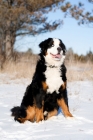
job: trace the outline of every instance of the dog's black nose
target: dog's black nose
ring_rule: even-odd
[[[62,49],[60,48],[62,47],[58,47],[57,49],[59,54],[60,53]]]

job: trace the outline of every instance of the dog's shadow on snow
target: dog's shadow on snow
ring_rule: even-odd
[[[60,107],[59,106],[58,113],[57,115],[62,114],[63,114],[63,113]]]

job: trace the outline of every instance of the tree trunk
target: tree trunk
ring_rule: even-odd
[[[12,45],[12,39],[10,35],[11,34],[7,34],[5,40],[5,55],[6,59],[9,59],[7,60],[12,59],[13,55],[13,45],[12,47],[13,43]]]
[[[5,54],[6,60],[12,59],[13,55],[13,42],[14,44],[13,39],[13,35],[11,31],[11,21],[7,21],[6,26],[7,24],[7,29],[5,33]]]

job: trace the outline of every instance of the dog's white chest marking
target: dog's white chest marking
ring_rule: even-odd
[[[63,83],[60,71],[60,67],[53,68],[47,67],[47,69],[45,73],[46,78],[46,82],[48,86],[47,93],[48,91],[51,95],[55,90],[58,94],[58,91],[60,87]]]

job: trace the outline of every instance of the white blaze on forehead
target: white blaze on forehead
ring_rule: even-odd
[[[60,40],[59,39],[53,38],[53,46],[50,46],[52,47],[47,50],[48,53],[52,53],[52,54],[56,55],[58,52],[57,48],[60,47]],[[61,50],[61,52],[62,52],[62,51]]]
[[[53,58],[51,55],[51,54],[56,55],[58,54],[58,52],[57,48],[60,47],[60,40],[55,38],[53,40],[53,46],[50,46],[52,47],[48,49],[47,52],[48,53],[45,57],[47,68],[46,72],[45,70],[46,82],[48,86],[47,93],[48,91],[51,95],[55,90],[58,94],[59,93],[58,91],[60,87],[63,83],[61,75],[60,67],[62,64],[65,58],[65,54],[64,56],[63,53],[62,49],[60,53],[61,57],[59,58]],[[52,68],[48,67],[48,65],[53,65],[58,67],[56,68]]]
[[[59,48],[60,40],[59,39],[53,38],[54,44],[54,46],[58,46]]]
[[[64,62],[65,56],[64,54],[63,56],[63,50],[61,50],[60,55],[60,57],[58,58],[55,57],[54,59],[52,56],[53,55],[57,55],[58,53],[58,49],[56,48],[60,47],[60,40],[55,38],[53,38],[53,47],[52,45],[49,49],[48,47],[47,54],[45,57],[45,60],[48,65],[52,65],[59,66]],[[51,54],[52,54],[52,55],[51,55]]]

